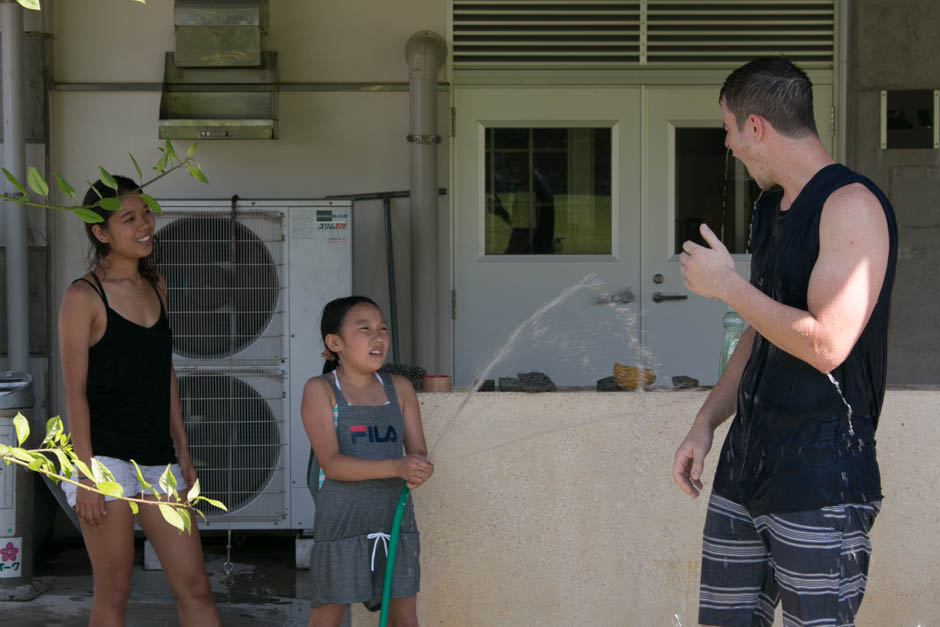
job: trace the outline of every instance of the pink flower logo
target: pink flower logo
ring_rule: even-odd
[[[8,542],[6,546],[0,549],[0,559],[5,562],[8,561],[16,561],[19,550],[12,542]]]

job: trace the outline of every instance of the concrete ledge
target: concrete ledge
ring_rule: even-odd
[[[672,456],[708,391],[698,391],[631,393],[560,392],[545,394],[477,394],[454,424],[447,425],[465,395],[457,392],[419,395],[428,442],[432,447],[447,427],[448,437],[468,447],[475,441],[496,445],[502,436],[523,437],[551,428],[556,431],[457,459],[447,459],[446,452],[460,447],[442,445],[433,480],[414,493],[422,546],[422,587],[417,601],[422,624],[463,625],[649,625],[696,624],[701,532],[707,499],[689,500],[671,481]],[[940,410],[940,391],[890,390],[877,435],[885,495],[884,508],[873,529],[874,553],[859,625],[928,625],[940,620],[940,573],[935,564],[940,555],[940,489],[937,485],[940,432],[934,422]],[[378,617],[356,606],[353,625],[375,625]],[[704,475],[710,480],[725,428],[717,436]],[[591,417],[622,415],[591,424]]]

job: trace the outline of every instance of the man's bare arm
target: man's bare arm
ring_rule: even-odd
[[[713,233],[703,225],[702,232],[711,248],[701,247],[689,241],[684,245],[683,270],[687,286],[697,293],[724,300],[770,342],[826,374],[845,360],[867,323],[877,301],[885,275],[889,253],[889,236],[884,212],[877,198],[861,184],[853,184],[835,191],[825,203],[820,221],[819,234],[820,249],[808,286],[808,312],[778,303],[751,285],[735,272],[733,261],[725,248]]]

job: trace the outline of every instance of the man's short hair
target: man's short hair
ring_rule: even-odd
[[[769,56],[756,59],[738,68],[727,77],[720,91],[719,102],[723,100],[727,109],[734,114],[739,131],[743,126],[748,116],[754,113],[764,118],[781,134],[792,137],[800,137],[810,133],[817,134],[813,110],[812,84],[805,72],[783,56]]]

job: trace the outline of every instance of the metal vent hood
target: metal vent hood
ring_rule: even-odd
[[[160,107],[159,135],[161,139],[275,139],[277,135],[277,53],[262,50],[262,38],[267,24],[267,0],[175,0],[176,52],[166,52],[163,90]]]

